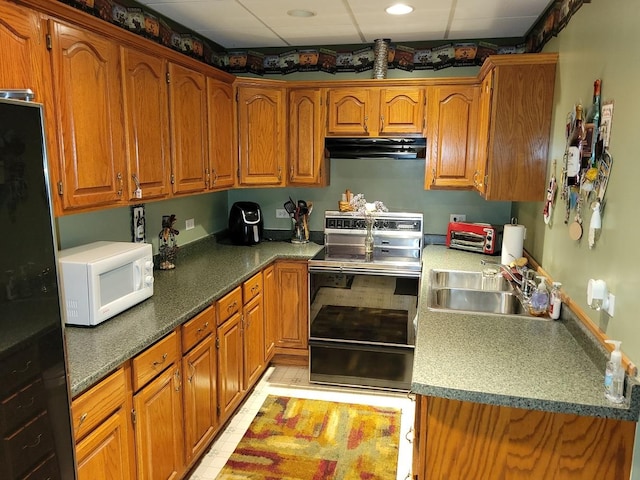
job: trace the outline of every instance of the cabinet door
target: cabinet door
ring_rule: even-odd
[[[214,189],[229,188],[235,186],[237,163],[237,157],[234,115],[233,90],[232,85],[207,77],[209,150],[209,172],[208,176],[209,188]]]
[[[60,179],[60,169],[58,163],[57,129],[48,127],[55,124],[55,115],[51,84],[51,70],[45,42],[46,28],[38,13],[10,2],[0,2],[0,44],[3,50],[0,60],[0,89],[30,89],[35,93],[34,101],[44,104],[45,131],[50,173],[50,180],[53,187]],[[61,214],[60,196],[53,194],[53,205],[56,215]],[[58,189],[52,188],[52,193]]]
[[[307,263],[294,261],[277,261],[276,266],[276,274],[279,297],[277,319],[277,347],[281,347],[306,350],[308,343],[308,292]]]
[[[177,194],[190,193],[204,191],[206,187],[206,172],[208,167],[207,94],[205,76],[200,73],[170,62],[169,67],[169,82],[170,120],[173,193]]]
[[[479,87],[474,85],[467,86],[461,85],[432,87],[428,92],[428,117],[427,136],[429,140],[427,164],[425,174],[425,189],[437,188],[468,189],[473,188],[473,177],[476,167],[476,138],[478,117]]]
[[[553,106],[557,53],[547,54],[524,54],[523,58],[511,59],[491,58],[488,64],[493,66],[492,93],[488,120],[483,120],[483,128],[488,129],[486,172],[486,181],[484,187],[484,197],[488,200],[519,201],[542,201],[545,197],[549,139]]]
[[[326,185],[327,179],[326,170],[322,169],[325,161],[324,148],[324,109],[322,105],[322,89],[294,89],[289,92],[289,173],[288,184],[293,185]]]
[[[180,366],[173,365],[162,373],[134,396],[135,430],[138,476],[139,480],[175,479],[180,478],[184,470],[184,449],[183,410]]]
[[[376,114],[372,110],[373,103],[372,98],[372,90],[365,88],[336,88],[328,90],[327,99],[328,119],[327,134],[337,136],[366,136],[377,133],[377,129]]]
[[[263,274],[264,294],[263,298],[264,312],[264,360],[266,366],[273,357],[276,341],[277,332],[276,329],[278,302],[278,294],[277,283],[274,264],[264,269]]]
[[[52,38],[52,60],[57,128],[62,149],[60,155],[62,184],[59,189],[62,193],[63,207],[67,209],[118,204],[127,196],[124,192],[125,170],[124,114],[121,77],[119,48],[117,44],[106,38],[61,23],[51,22]]]
[[[380,135],[417,134],[423,134],[426,122],[425,120],[426,100],[424,88],[400,88],[384,88],[380,90],[380,106],[379,131]]]
[[[217,329],[218,363],[218,402],[220,410],[219,420],[220,424],[225,422],[243,398],[243,357],[242,318],[241,313],[236,313]]]
[[[187,463],[200,456],[217,429],[217,382],[216,353],[214,336],[210,335],[183,357],[184,389],[184,412],[186,455]]]
[[[78,480],[127,480],[135,478],[134,453],[129,446],[129,410],[120,408],[77,444],[76,449]]]
[[[263,295],[259,294],[244,306],[243,330],[244,352],[244,389],[247,390],[256,382],[264,370],[264,312],[262,300]]]
[[[284,185],[284,170],[286,154],[286,131],[285,127],[286,115],[284,88],[251,87],[242,86],[238,87],[238,107],[239,169],[239,180],[242,185]]]
[[[134,200],[166,197],[170,192],[170,155],[168,99],[166,77],[166,61],[159,57],[150,55],[128,48],[122,48],[124,91],[128,170],[127,182],[127,198]],[[135,192],[139,186],[142,196],[136,197]]]
[[[486,191],[486,168],[488,160],[488,150],[489,132],[491,128],[491,103],[493,87],[493,72],[490,72],[483,80],[481,86],[479,105],[479,116],[477,140],[477,156],[476,169],[473,176],[473,183],[476,190],[483,196]]]

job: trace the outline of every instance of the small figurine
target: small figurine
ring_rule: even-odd
[[[165,215],[162,218],[162,231],[159,233],[160,243],[159,249],[160,261],[159,269],[163,270],[175,269],[175,260],[178,248],[176,238],[179,233],[179,231],[173,227],[177,219],[175,215],[173,214],[169,216]]]

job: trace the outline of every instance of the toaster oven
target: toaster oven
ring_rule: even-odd
[[[493,255],[499,253],[501,248],[503,227],[484,223],[449,222],[446,240],[447,247],[457,249]]]

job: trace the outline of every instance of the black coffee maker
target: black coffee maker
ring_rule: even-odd
[[[263,222],[262,213],[259,205],[255,202],[241,201],[233,204],[230,210],[229,219],[229,235],[232,243],[239,245],[253,245],[258,243],[262,240],[263,234]]]

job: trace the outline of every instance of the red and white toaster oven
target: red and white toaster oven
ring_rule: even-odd
[[[493,255],[499,253],[501,248],[503,227],[484,223],[449,222],[446,240],[447,247],[452,248],[469,251]]]

